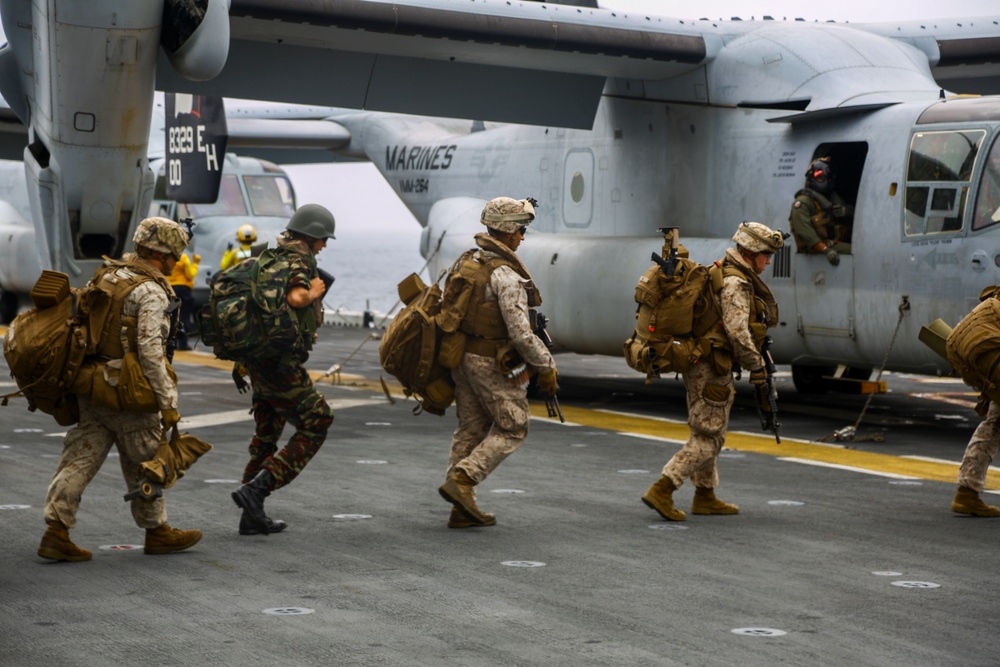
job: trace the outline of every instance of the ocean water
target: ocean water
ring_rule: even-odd
[[[411,273],[420,271],[425,262],[419,252],[420,228],[414,220],[411,229],[405,227],[392,230],[337,230],[337,239],[330,242],[318,257],[319,266],[336,278],[333,287],[324,300],[325,307],[329,310],[342,309],[354,311],[369,310],[387,314],[398,302],[396,289],[397,283]],[[425,271],[421,277],[428,279]]]

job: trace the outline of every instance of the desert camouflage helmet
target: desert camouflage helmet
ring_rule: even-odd
[[[188,232],[178,223],[170,219],[159,217],[151,217],[143,220],[139,223],[133,238],[133,242],[136,247],[140,247],[155,251],[169,254],[179,260],[189,242]]]
[[[323,206],[316,204],[307,204],[298,208],[288,222],[286,229],[318,239],[334,239],[335,221],[333,214]]]
[[[517,200],[507,197],[497,197],[487,203],[481,214],[481,223],[490,228],[507,233],[513,233],[521,227],[529,225],[535,216],[534,204],[528,200]]]
[[[772,230],[762,223],[744,221],[738,228],[732,239],[739,246],[750,252],[774,252],[783,247],[784,239],[787,235],[779,230]]]

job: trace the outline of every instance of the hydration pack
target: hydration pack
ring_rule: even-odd
[[[312,341],[300,331],[300,313],[288,305],[286,296],[291,267],[282,251],[269,249],[256,258],[245,259],[215,275],[211,283],[209,301],[197,311],[201,342],[212,347],[217,358],[243,363],[247,361],[273,358],[310,349]]]
[[[677,246],[677,252],[669,261],[673,270],[670,276],[660,263],[654,264],[640,278],[635,289],[635,299],[637,306],[635,329],[631,337],[625,341],[623,352],[629,367],[646,374],[648,382],[664,373],[684,373],[694,364],[711,355],[713,351],[713,339],[708,335],[722,319],[717,296],[722,286],[723,270],[719,262],[707,267],[690,260],[683,246]],[[669,251],[669,240],[664,246],[664,257]]]
[[[399,381],[406,395],[414,397],[419,402],[413,413],[418,414],[422,410],[441,416],[454,400],[454,388],[449,369],[438,360],[444,333],[438,325],[437,318],[441,310],[442,291],[436,282],[427,286],[414,272],[398,284],[399,297],[405,306],[389,325],[379,345],[379,357],[382,367]]]
[[[1000,286],[986,287],[980,294],[981,303],[959,322],[947,337],[945,345],[948,360],[966,384],[980,391],[980,403],[975,409],[984,417],[989,401],[1000,401]]]

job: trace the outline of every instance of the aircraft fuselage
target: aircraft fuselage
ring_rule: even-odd
[[[437,273],[472,243],[482,203],[498,195],[538,198],[538,217],[519,251],[540,287],[556,341],[574,352],[618,355],[634,321],[633,286],[663,242],[656,228],[676,225],[692,258],[705,264],[721,258],[739,221],[754,220],[789,231],[788,215],[808,164],[818,156],[833,155],[839,190],[854,206],[853,251],[834,268],[823,255],[798,254],[791,239],[764,275],[780,304],[781,318],[773,333],[776,360],[803,365],[844,365],[870,368],[881,363],[899,326],[887,367],[923,373],[947,373],[949,365],[916,340],[920,327],[939,317],[953,325],[974,306],[983,287],[1000,281],[1000,214],[1000,149],[994,146],[1000,123],[1000,101],[991,98],[898,104],[871,111],[802,122],[767,122],[788,112],[656,103],[605,97],[592,131],[506,125],[473,132],[436,129],[433,121],[364,113],[341,120],[425,228],[422,252],[427,256],[441,245],[430,266]]]

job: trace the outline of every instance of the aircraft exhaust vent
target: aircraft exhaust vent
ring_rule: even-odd
[[[773,257],[771,262],[772,274],[772,278],[791,278],[791,249],[786,240],[786,245],[777,251]]]

